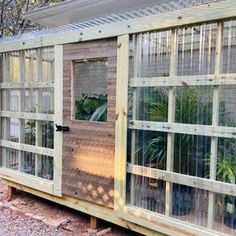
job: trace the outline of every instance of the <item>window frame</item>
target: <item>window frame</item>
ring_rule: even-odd
[[[106,124],[109,122],[108,105],[109,98],[108,89],[108,64],[109,58],[106,56],[102,56],[104,57],[87,57],[83,59],[76,59],[72,60],[71,65],[71,79],[72,77],[71,84],[71,120],[73,120],[73,122],[81,122],[85,124],[97,123],[98,124]],[[77,62],[83,62],[83,61],[87,62],[92,61],[104,61],[106,65],[106,84],[107,106],[107,110],[106,121],[96,121],[84,120],[80,120],[75,118],[75,105],[76,99],[75,95],[76,85],[76,79],[80,79],[78,78],[76,78],[76,74],[75,67]]]

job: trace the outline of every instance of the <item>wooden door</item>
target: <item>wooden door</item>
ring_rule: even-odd
[[[116,39],[104,40],[72,44],[64,46],[64,78],[63,91],[64,95],[63,104],[63,123],[70,128],[69,132],[64,132],[63,137],[63,169],[62,190],[64,194],[96,203],[102,205],[113,207],[114,173],[115,135],[115,104],[116,82],[116,65],[117,43]],[[103,102],[98,106],[91,107],[84,105],[89,99],[97,102],[99,97],[103,97]],[[106,112],[101,114],[100,121],[94,112],[102,106],[106,106]],[[83,104],[82,109],[79,104]]]

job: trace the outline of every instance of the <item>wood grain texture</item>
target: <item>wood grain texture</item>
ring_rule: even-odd
[[[114,167],[115,145],[115,111],[116,89],[116,72],[117,50],[117,39],[110,39],[108,40],[102,40],[83,43],[69,44],[64,46],[63,91],[63,124],[70,127],[70,132],[63,134],[63,155],[62,186],[62,192],[67,195],[108,207],[113,208],[114,182]],[[72,88],[73,82],[73,62],[77,60],[86,59],[94,59],[97,58],[107,58],[107,85],[108,101],[107,122],[95,122],[72,120],[73,110],[72,98],[73,94]]]

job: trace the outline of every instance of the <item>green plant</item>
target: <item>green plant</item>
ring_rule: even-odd
[[[216,170],[216,180],[233,184],[235,184],[236,176],[236,162],[235,158],[236,148],[236,140],[234,139],[219,139],[218,146],[218,150]],[[228,226],[232,228],[236,228],[236,197],[235,197],[228,195],[217,194],[216,196],[217,208],[221,209],[223,205],[223,217],[224,223]],[[210,163],[211,157],[209,154],[205,159],[206,165],[210,166]],[[208,171],[207,177],[209,177],[209,173]]]
[[[101,95],[86,95],[84,94],[82,99],[78,100],[75,101],[75,119],[80,120],[99,121],[103,121],[104,123],[107,119],[107,96],[105,95],[99,94]]]
[[[233,139],[219,139],[218,146],[217,164],[216,169],[216,180],[233,184],[235,184],[236,176],[236,161],[235,157],[236,149],[236,141]],[[204,159],[205,165],[209,167],[210,165],[211,156],[207,155]],[[207,172],[205,177],[209,177],[210,173],[209,172],[209,168],[207,168],[208,172]]]
[[[42,146],[45,147],[49,148],[53,148],[54,142],[54,123],[49,121],[43,121],[42,124]],[[25,124],[25,142],[26,144],[35,145],[36,143],[36,121],[32,120],[27,120]]]
[[[201,90],[197,87],[189,87],[186,86],[177,88],[176,98],[175,121],[176,123],[197,124],[207,125],[211,124],[212,110],[212,102],[211,95],[213,88],[209,86],[201,89]],[[203,151],[203,147],[211,145],[209,139],[207,145],[204,137],[184,134],[175,134],[174,151],[175,155],[174,164],[174,171],[186,174],[191,174],[190,172],[196,170],[195,165],[197,165],[196,155],[198,155]],[[163,132],[151,132],[147,131],[142,136],[140,142],[142,147],[138,149],[139,154],[144,163],[157,163],[157,168],[165,169],[165,164],[167,152],[167,134]],[[163,122],[168,122],[168,90],[161,88],[149,88],[143,91],[143,95],[144,99],[140,101],[141,104],[144,108],[144,114],[141,119],[150,121]],[[192,158],[191,169],[187,158]]]
[[[36,139],[36,121],[32,120],[27,120],[25,124],[25,142],[26,144],[35,145]]]
[[[43,147],[52,148],[54,147],[54,122],[47,121],[43,121],[42,124],[42,145]]]

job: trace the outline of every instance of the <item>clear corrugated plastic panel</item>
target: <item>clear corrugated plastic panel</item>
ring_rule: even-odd
[[[35,119],[33,117],[38,117],[42,114],[54,114],[54,88],[53,84],[54,80],[54,48],[48,47],[49,48],[32,49],[23,51],[3,53],[1,56],[2,80],[3,87],[1,90],[1,109],[6,115],[1,118],[2,126],[2,139],[10,142],[19,143],[26,145],[42,147],[52,149],[54,148],[54,123],[52,119],[47,120]],[[52,180],[53,178],[53,157],[41,155],[35,153],[18,150],[11,148],[2,147],[2,157],[1,164],[5,167],[23,172],[27,174],[33,175]],[[26,117],[28,116],[33,118],[20,118],[18,117]]]
[[[222,42],[220,63],[220,68],[216,68],[217,63],[216,59],[217,43],[219,39],[218,24],[213,23],[181,28],[174,31],[152,32],[133,35],[130,39],[129,86],[128,114],[129,128],[127,132],[128,141],[127,150],[128,173],[127,178],[127,203],[156,213],[167,214],[177,219],[205,227],[209,226],[210,218],[213,219],[213,229],[232,235],[236,234],[236,208],[235,197],[216,193],[215,198],[213,215],[209,216],[208,207],[210,210],[209,199],[210,192],[203,189],[198,184],[196,188],[175,183],[171,183],[171,195],[167,194],[168,184],[164,179],[143,177],[143,167],[149,173],[153,169],[159,170],[157,175],[161,176],[162,170],[178,174],[194,177],[198,181],[212,179],[212,160],[216,158],[216,171],[214,180],[231,184],[235,184],[236,168],[236,142],[234,138],[224,138],[224,128],[235,127],[236,115],[236,94],[235,85],[225,85],[223,81],[221,85],[214,86],[210,85],[193,85],[200,81],[214,76],[218,73],[223,74],[222,79],[226,76],[233,76],[236,71],[236,21],[232,20],[223,23]],[[214,124],[223,130],[214,144],[211,134],[203,133]],[[170,122],[176,131],[172,134],[165,129]],[[216,157],[212,157],[213,144],[217,146]],[[171,200],[171,209],[167,212],[168,200]],[[173,47],[176,47],[175,56],[173,58]],[[188,131],[192,127],[194,135]],[[202,127],[202,132],[194,132]],[[136,170],[137,176],[131,173]],[[133,165],[138,168],[133,170]],[[168,85],[163,85],[164,81]]]

